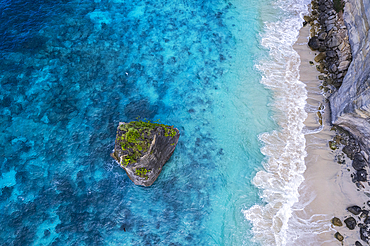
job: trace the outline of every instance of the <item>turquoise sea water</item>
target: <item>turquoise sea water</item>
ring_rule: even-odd
[[[263,58],[269,56],[267,49],[261,45],[261,36],[266,22],[278,19],[271,0],[225,1],[167,0],[53,1],[40,0],[35,2],[0,0],[0,106],[1,113],[0,158],[0,205],[0,245],[258,245],[252,241],[252,225],[242,213],[253,205],[263,203],[252,181],[265,157],[260,150],[263,145],[259,139],[260,134],[280,128],[272,118],[273,93],[261,83],[262,73],[255,65]],[[131,121],[138,117],[161,121],[179,128],[181,135],[176,150],[154,185],[148,188],[136,186],[129,180],[124,171],[109,155],[113,149],[116,127],[120,121]]]

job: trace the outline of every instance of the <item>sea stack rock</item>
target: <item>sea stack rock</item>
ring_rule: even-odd
[[[111,155],[120,165],[126,172],[129,178],[137,185],[148,186],[152,185],[159,175],[164,165],[169,159],[174,151],[180,135],[179,130],[171,126],[158,123],[154,123],[141,121],[134,121],[129,123],[120,122],[117,130],[114,151]]]

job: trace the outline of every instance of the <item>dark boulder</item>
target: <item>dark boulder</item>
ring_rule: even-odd
[[[342,150],[347,156],[349,158],[352,160],[354,159],[354,154],[356,153],[356,149],[355,147],[350,145],[345,145],[347,146],[344,146]],[[333,53],[334,54],[330,53],[330,55],[327,51],[327,56],[332,55],[334,55],[331,57],[335,57],[336,56],[336,52],[332,51]]]
[[[364,223],[368,225],[369,223],[370,225],[370,217],[367,217],[364,221]]]
[[[347,210],[348,211],[353,214],[356,215],[360,214],[362,211],[362,209],[358,206],[355,205],[355,206],[348,207]]]
[[[327,37],[327,33],[325,32],[320,32],[318,35],[319,42],[320,41],[325,41],[326,37]]]
[[[359,162],[354,160],[352,163],[352,167],[356,170],[360,170],[366,167],[367,164],[364,162]]]
[[[319,40],[317,36],[315,36],[311,38],[310,39],[308,43],[308,46],[313,50],[318,50],[320,48],[320,44],[321,45]]]
[[[357,160],[362,162],[366,162],[366,160],[361,152],[356,152],[354,155],[354,160]]]
[[[323,12],[327,11],[327,7],[323,4],[324,5],[320,5],[319,8],[320,11]]]
[[[349,229],[352,230],[356,227],[357,223],[355,219],[352,217],[350,217],[346,219],[345,218],[344,222]]]
[[[356,241],[355,244],[355,246],[364,246],[358,241]]]
[[[368,242],[370,234],[370,227],[368,226],[360,228],[360,237],[363,241]]]
[[[367,175],[368,175],[366,170],[362,169],[357,171],[356,170],[355,176],[357,181],[362,182],[368,181],[367,180]]]
[[[354,158],[352,164],[353,168],[356,170],[360,170],[367,166],[367,162],[361,153],[358,152],[354,154]]]
[[[329,58],[335,58],[337,55],[338,54],[334,51],[330,50],[326,52],[326,56]],[[345,149],[346,147],[350,147],[349,146],[346,146],[342,148]],[[346,153],[344,150],[342,151]]]
[[[320,43],[320,45],[318,49],[318,51],[323,52],[327,50],[326,46],[322,43]]]

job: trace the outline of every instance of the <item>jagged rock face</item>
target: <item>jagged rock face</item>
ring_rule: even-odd
[[[370,148],[370,81],[370,34],[369,30],[370,24],[370,1],[366,0],[348,0],[345,5],[344,18],[348,30],[349,40],[351,46],[353,59],[347,73],[339,90],[334,94],[330,98],[332,117],[332,123],[340,126],[357,136],[368,152]]]
[[[178,130],[172,126],[169,126],[162,124],[138,121],[128,123],[120,122],[117,131],[114,151],[111,155],[121,166],[126,172],[129,178],[137,185],[148,186],[152,185],[159,175],[164,165],[169,159],[174,151],[180,135]]]

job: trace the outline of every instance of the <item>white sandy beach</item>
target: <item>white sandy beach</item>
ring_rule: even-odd
[[[335,152],[329,148],[328,141],[332,140],[335,132],[331,131],[329,107],[324,98],[319,87],[321,83],[317,76],[321,74],[316,69],[316,64],[311,66],[310,61],[313,61],[318,52],[312,51],[307,45],[310,28],[309,24],[300,30],[300,34],[294,48],[299,54],[301,58],[300,75],[300,81],[306,84],[308,93],[306,109],[308,116],[305,122],[307,133],[305,134],[307,155],[305,161],[307,168],[304,174],[305,181],[300,185],[300,201],[295,206],[293,227],[296,223],[305,228],[301,228],[302,233],[294,244],[299,245],[342,245],[338,240],[333,237],[337,230],[344,236],[343,245],[353,245],[357,239],[361,241],[359,236],[358,229],[351,231],[344,226],[334,228],[329,221],[335,216],[339,218],[343,221],[350,213],[346,211],[347,206],[356,205],[362,206],[369,198],[364,195],[363,192],[358,192],[356,186],[351,180],[349,168],[351,161],[346,157],[346,164],[338,164],[335,160]],[[325,108],[321,110],[323,127],[320,124],[318,114],[320,104]],[[338,154],[340,150],[336,150]]]

